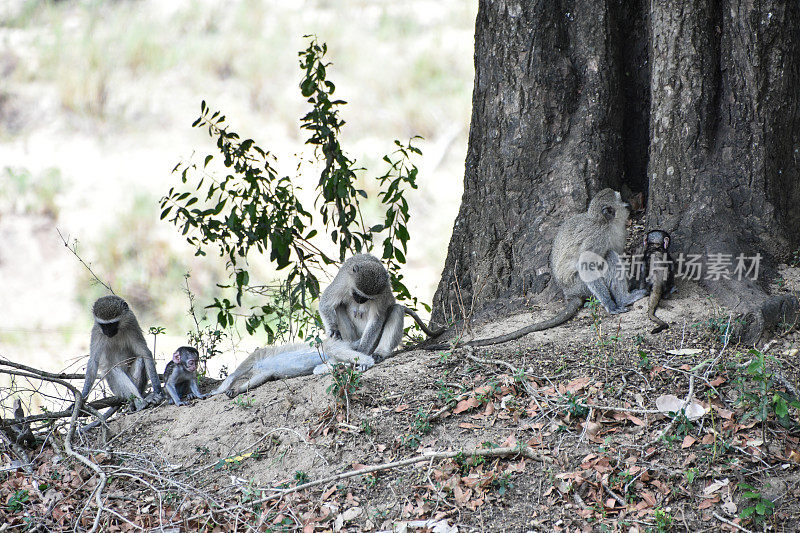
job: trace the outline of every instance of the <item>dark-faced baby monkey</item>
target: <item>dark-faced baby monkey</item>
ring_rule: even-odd
[[[465,343],[472,346],[485,346],[511,341],[533,332],[548,329],[564,323],[578,312],[585,300],[593,296],[598,299],[607,311],[612,314],[628,312],[628,306],[647,294],[643,289],[629,291],[627,279],[620,270],[620,255],[624,249],[627,232],[626,222],[629,214],[629,207],[621,198],[619,192],[606,188],[596,194],[589,204],[586,212],[573,215],[566,219],[555,236],[550,257],[552,274],[555,281],[562,290],[567,301],[565,308],[552,318],[528,326],[505,335]],[[439,344],[425,349],[445,349],[449,345]]]
[[[369,254],[357,254],[346,260],[331,283],[320,297],[319,309],[328,337],[332,339],[339,339],[349,344],[352,349],[380,361],[391,355],[402,339],[404,314],[409,313],[429,336],[436,336],[444,330],[431,331],[413,311],[397,303],[391,289],[389,274],[379,259]]]
[[[655,316],[655,311],[661,299],[674,291],[675,263],[668,251],[670,240],[670,236],[668,232],[661,230],[651,230],[644,238],[644,250],[639,272],[639,283],[649,293],[648,310],[648,318],[658,326],[650,332],[655,334],[667,329],[669,324]]]
[[[168,363],[164,371],[164,386],[169,396],[170,403],[177,405],[183,405],[182,400],[202,399],[207,396],[200,392],[197,380],[197,370],[199,362],[199,353],[194,347],[184,346],[177,349]]]
[[[113,295],[102,297],[95,301],[92,308],[94,323],[91,333],[89,361],[87,365],[82,395],[86,399],[98,375],[106,380],[112,392],[120,398],[131,399],[134,410],[141,409],[150,403],[162,401],[163,394],[153,357],[147,345],[137,319],[123,298]],[[149,380],[154,392],[145,399],[144,395]],[[119,407],[112,407],[103,416],[104,420],[117,411]]]

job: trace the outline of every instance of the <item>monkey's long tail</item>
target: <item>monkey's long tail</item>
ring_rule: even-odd
[[[410,315],[416,322],[427,336],[429,338],[433,338],[437,337],[442,334],[446,330],[443,327],[436,330],[430,330],[424,322],[414,310],[404,307],[406,313]]]
[[[651,331],[651,334],[656,334],[669,328],[669,324],[666,322],[660,319],[655,315],[655,311],[662,296],[663,290],[663,283],[654,283],[649,299],[648,306],[648,316],[651,321],[659,325]]]
[[[574,298],[568,300],[565,308],[552,318],[539,322],[530,325],[507,334],[486,339],[475,340],[462,344],[458,344],[452,347],[467,346],[472,346],[476,347],[492,345],[503,343],[518,339],[532,332],[546,330],[562,324],[577,314],[583,304],[582,300],[578,298]],[[436,350],[447,349],[451,347],[449,344],[437,344],[439,345],[425,347],[426,350]]]

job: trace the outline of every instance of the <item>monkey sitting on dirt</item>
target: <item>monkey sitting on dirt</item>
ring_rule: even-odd
[[[595,195],[590,202],[586,212],[572,215],[563,222],[555,236],[550,257],[552,274],[555,281],[562,290],[567,301],[565,307],[554,317],[528,326],[507,334],[491,338],[469,341],[466,346],[485,346],[516,340],[529,333],[548,329],[564,323],[577,313],[585,300],[593,296],[598,299],[605,309],[612,315],[629,311],[628,306],[646,295],[645,289],[629,290],[628,281],[624,276],[619,276],[620,256],[624,249],[627,233],[628,204],[622,201],[619,193],[607,187]],[[425,348],[431,350],[447,349],[449,345],[439,344]]]
[[[657,317],[655,311],[661,299],[674,292],[675,263],[668,251],[671,238],[668,232],[661,230],[651,230],[644,238],[644,251],[639,273],[639,283],[649,293],[648,310],[648,318],[658,326],[650,332],[656,334],[668,328],[669,324]]]
[[[183,405],[182,400],[201,399],[208,397],[200,392],[197,380],[197,369],[199,361],[199,353],[194,347],[184,346],[177,349],[168,363],[164,371],[164,386],[169,396],[169,402],[178,405]]]
[[[95,301],[92,308],[94,323],[91,333],[89,362],[88,360],[82,396],[87,399],[92,387],[99,375],[106,380],[112,392],[118,397],[132,400],[132,407],[137,410],[161,401],[163,394],[154,359],[147,345],[138,321],[125,300],[115,295],[103,296]],[[103,416],[103,420],[107,420],[120,407],[111,407]],[[147,387],[148,381],[152,384],[153,391],[146,399],[143,395]],[[99,420],[82,428],[86,431],[97,425]]]

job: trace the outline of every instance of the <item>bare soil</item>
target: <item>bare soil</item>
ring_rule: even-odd
[[[236,400],[218,396],[181,407],[163,406],[118,418],[113,424],[112,454],[122,460],[157,464],[186,484],[217,495],[218,500],[246,501],[246,495],[269,495],[268,489],[316,480],[351,470],[412,457],[424,452],[526,444],[542,455],[543,461],[514,457],[478,461],[471,458],[435,460],[330,482],[269,502],[265,516],[278,525],[288,517],[306,530],[386,531],[409,521],[428,519],[467,531],[715,531],[734,530],[722,518],[755,530],[762,527],[737,518],[751,503],[740,484],[750,484],[761,497],[775,498],[774,512],[765,522],[772,531],[795,531],[800,525],[797,409],[790,411],[794,425],[789,430],[776,423],[774,414],[762,424],[744,414],[752,410],[736,380],[753,356],[745,346],[722,346],[713,325],[728,321],[695,285],[683,284],[659,314],[672,325],[666,332],[652,336],[642,301],[624,316],[593,316],[587,308],[565,326],[495,347],[438,352],[407,351],[367,371],[346,406],[327,392],[334,378],[312,376],[268,383]],[[638,411],[655,409],[655,399],[664,394],[686,397],[694,373],[694,398],[711,411],[698,421],[672,424],[665,415]],[[769,346],[768,353],[777,359],[768,366],[798,387],[797,331],[788,331]],[[544,309],[473,328],[475,337],[502,334],[543,315]],[[179,523],[187,514],[172,508],[164,516]],[[696,347],[697,353],[676,356],[667,351]],[[785,277],[797,279],[797,269],[783,269]],[[619,407],[621,412],[601,407],[587,409],[581,405]]]

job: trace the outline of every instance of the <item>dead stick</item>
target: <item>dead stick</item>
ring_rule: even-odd
[[[72,439],[74,436],[80,411],[83,403],[83,397],[79,391],[72,386],[75,401],[68,431],[64,443],[65,452],[94,471],[99,476],[99,481],[94,490],[94,494],[98,509],[92,527],[88,533],[94,533],[98,528],[103,508],[102,499],[101,495],[106,483],[106,476],[98,465],[90,460],[86,457],[76,452],[72,447]]]
[[[743,532],[748,533],[752,533],[751,531],[725,518],[715,512],[712,512],[713,516],[722,522],[735,528]]]

